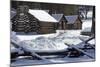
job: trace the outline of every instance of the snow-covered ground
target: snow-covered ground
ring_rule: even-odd
[[[87,15],[87,19],[83,19],[82,22],[83,22],[82,25],[82,31],[90,32],[91,31],[92,23],[92,11],[89,11]]]
[[[36,35],[16,35],[16,37],[20,38],[20,41],[27,40],[31,40],[36,38],[39,37],[43,36],[46,37],[52,36],[56,34],[57,33],[51,33],[53,34],[48,34]]]
[[[92,26],[92,19],[88,19],[86,20],[82,20],[83,24],[82,25],[82,30],[84,30],[86,28],[91,28]]]
[[[71,44],[69,45],[73,44],[76,45],[80,43],[81,42],[82,42],[79,38],[87,39],[90,37],[88,36],[80,35],[81,30],[62,30],[64,31],[60,30],[57,30],[57,33],[51,34],[37,35],[14,35],[18,38],[16,39],[19,39],[21,43],[20,43],[23,47],[27,48],[32,51],[47,51],[45,52],[50,51],[55,51],[64,50],[69,46],[67,46],[63,43]]]
[[[89,11],[87,14],[87,18],[92,18],[93,11]]]

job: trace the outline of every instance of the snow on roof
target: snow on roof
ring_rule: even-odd
[[[70,16],[65,16],[65,17],[68,22],[67,24],[71,24],[75,23],[76,19],[77,21],[78,15],[72,15]]]
[[[58,21],[60,21],[63,16],[63,14],[52,14],[53,17]]]
[[[29,13],[30,13],[36,18],[40,21],[47,22],[58,22],[58,21],[46,12],[47,11],[41,10],[33,10],[29,9]]]

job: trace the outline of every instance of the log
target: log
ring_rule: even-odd
[[[91,55],[84,51],[78,48],[74,45],[70,45],[65,43],[65,45],[66,45],[79,51],[91,58],[93,59],[94,57],[91,56]]]
[[[93,36],[89,38],[90,39],[85,40],[79,37],[80,40],[84,42],[80,42],[83,43],[86,45],[88,45],[94,49],[95,49],[95,46],[90,44],[89,42],[88,44],[88,42],[96,37]]]
[[[34,56],[35,56],[42,60],[46,60],[46,61],[48,60],[44,58],[39,55],[33,51],[27,50],[29,49],[22,47],[24,46],[20,46],[22,45],[20,44],[15,41],[11,39],[11,43],[17,48],[23,48],[21,49],[25,52],[29,51],[33,57]]]

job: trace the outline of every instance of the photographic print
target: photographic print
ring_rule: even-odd
[[[10,17],[10,27],[11,31],[10,34],[11,38],[10,36],[11,43],[10,41],[11,53],[10,51],[11,56],[10,60],[11,62],[11,66],[28,66],[35,65],[54,64],[67,63],[86,62],[95,61],[95,6],[89,5],[81,5],[67,4],[49,3],[38,2],[30,1],[11,0]]]

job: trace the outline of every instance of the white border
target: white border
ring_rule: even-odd
[[[10,41],[10,35],[9,37],[10,33],[10,13],[9,15],[10,11],[9,9],[10,7],[10,1],[8,0],[4,0],[0,1],[0,67],[8,67],[10,62],[9,59],[10,61],[10,43],[9,45]]]
[[[72,4],[85,5],[95,5],[96,4],[96,0],[14,0],[17,1],[26,1],[35,2],[39,2],[50,3],[54,3],[67,4]]]

